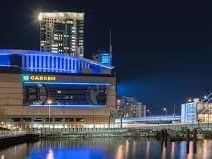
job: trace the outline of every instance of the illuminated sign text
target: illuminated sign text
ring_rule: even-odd
[[[56,81],[56,76],[41,75],[23,75],[22,77],[24,81]]]

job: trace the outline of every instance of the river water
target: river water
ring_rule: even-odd
[[[34,143],[26,144],[22,144],[2,150],[0,150],[0,159],[185,159],[190,159],[194,158],[199,159],[212,159],[212,140],[203,140],[197,142],[197,152],[193,154],[193,144],[191,141],[190,144],[189,153],[187,153],[186,146],[186,142],[168,142],[166,146],[159,141],[155,139],[141,138],[95,138],[93,139],[64,139],[44,140]]]

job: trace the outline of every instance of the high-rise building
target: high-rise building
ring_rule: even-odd
[[[134,97],[130,97],[122,96],[117,99],[117,106],[116,111],[117,109],[118,114],[122,114],[122,117],[145,117],[146,115],[146,105],[142,104],[142,103],[137,101]]]
[[[56,53],[65,54],[83,57],[84,55],[84,13],[68,12],[41,12],[38,17],[40,22],[40,50],[43,51],[47,51]]]

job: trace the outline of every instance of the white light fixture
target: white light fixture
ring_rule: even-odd
[[[42,15],[43,14],[39,13],[38,18],[39,21],[43,20],[42,19]]]
[[[52,104],[52,100],[47,100],[48,105],[49,104]]]

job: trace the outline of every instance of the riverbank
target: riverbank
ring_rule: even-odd
[[[40,131],[40,137],[43,138],[59,138],[88,138],[105,137],[155,137],[157,133],[150,130],[138,130],[123,128],[115,128],[111,129],[107,128],[98,129],[92,128],[94,129],[66,129],[59,131],[60,130],[48,131]]]
[[[0,135],[0,149],[3,149],[13,146],[24,143],[30,143],[35,142],[39,140],[39,136],[38,134],[26,133],[15,133],[11,131],[7,134],[5,133]]]

